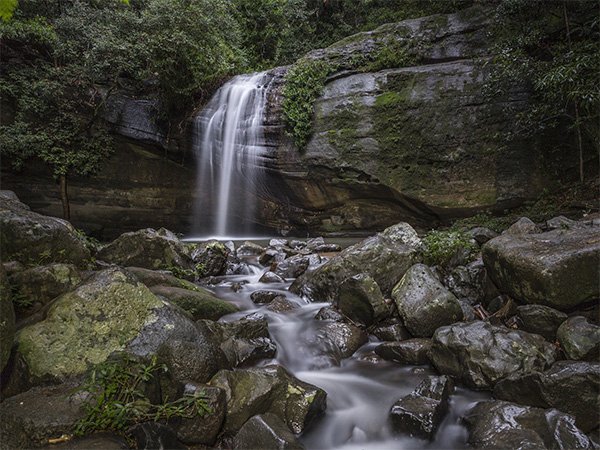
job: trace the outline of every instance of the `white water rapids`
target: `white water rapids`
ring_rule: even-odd
[[[247,235],[253,231],[255,219],[256,197],[262,190],[262,177],[263,173],[261,161],[265,153],[264,139],[262,128],[265,112],[267,90],[270,77],[265,72],[254,74],[236,76],[220,88],[200,114],[196,117],[193,147],[196,155],[197,165],[197,200],[194,208],[193,235],[222,237],[240,235]]]

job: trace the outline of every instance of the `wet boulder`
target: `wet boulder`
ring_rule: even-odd
[[[409,339],[398,342],[386,342],[376,347],[375,353],[383,358],[383,359],[398,362],[402,364],[413,365],[422,365],[429,364],[430,362],[428,354],[432,344],[431,339],[417,338]]]
[[[304,273],[308,268],[310,264],[310,260],[307,256],[301,255],[297,255],[286,259],[278,263],[275,269],[276,274],[283,278],[296,278]]]
[[[600,418],[598,414],[600,410],[600,362],[558,361],[547,371],[514,376],[503,379],[494,388],[494,397],[499,399],[542,408],[555,408],[574,417],[578,427],[585,432],[589,432],[600,426]]]
[[[253,364],[261,360],[275,357],[276,351],[276,344],[271,340],[267,320],[263,317],[257,318],[246,318],[232,322],[217,322],[203,321],[217,337],[221,348],[225,354],[231,366],[236,367]]]
[[[267,309],[274,312],[278,313],[282,313],[294,310],[300,307],[298,304],[290,300],[284,295],[278,295],[267,305]]]
[[[39,214],[31,211],[28,206],[22,203],[13,195],[0,195],[0,252],[4,261],[18,261],[26,265],[34,265],[47,264],[51,262],[74,264],[78,267],[85,267],[90,263],[91,255],[83,240],[70,223],[64,220]]]
[[[320,309],[315,316],[315,320],[320,320],[338,322],[344,322],[347,320],[343,314],[342,314],[336,309],[330,306],[327,306]]]
[[[187,248],[173,233],[163,228],[157,230],[147,228],[133,232],[125,233],[109,244],[105,246],[98,252],[97,259],[122,266],[134,266],[149,269],[154,269],[190,271],[194,271],[194,264]]]
[[[224,389],[226,394],[227,410],[223,431],[227,434],[235,434],[249,418],[259,414],[272,413],[280,418],[293,433],[299,434],[315,419],[324,412],[326,405],[326,393],[321,389],[307,383],[300,381],[280,366],[268,366],[266,367],[232,371],[223,370],[216,374],[209,384]]]
[[[591,323],[584,317],[580,316],[576,316],[570,318],[561,324],[557,332],[557,337],[560,344],[568,359],[579,360],[600,361],[600,326]]]
[[[340,287],[339,294],[336,302],[334,303],[340,311],[354,322],[365,326],[369,326],[382,320],[390,316],[390,310],[384,299],[380,289],[376,282],[368,274],[359,274],[345,280]]]
[[[264,283],[285,283],[285,281],[282,277],[271,271],[267,271],[260,277],[259,282]]]
[[[33,314],[53,299],[71,290],[81,282],[82,278],[78,269],[72,264],[55,263],[53,264],[31,268],[18,272],[12,275],[9,280],[14,296],[20,299],[30,306],[21,309],[25,315]]]
[[[559,327],[567,318],[566,314],[555,309],[541,305],[523,305],[516,308],[519,327],[525,331],[542,335],[551,342],[556,341],[556,334]]]
[[[402,279],[393,289],[392,296],[398,309],[399,314],[407,328],[414,337],[431,337],[437,328],[462,320],[463,315],[460,304],[454,295],[445,288],[427,265],[417,264],[408,269]]]
[[[251,293],[250,297],[253,302],[257,304],[265,304],[269,303],[278,296],[282,294],[276,291],[266,290],[258,290]]]
[[[410,334],[402,322],[397,318],[393,318],[388,320],[376,327],[372,330],[372,334],[382,341],[400,341],[411,338]]]
[[[254,416],[245,423],[234,438],[233,443],[234,450],[278,449],[279,450],[301,450],[305,448],[298,440],[281,418],[271,413],[262,414]]]
[[[439,328],[435,333],[432,340],[432,346],[429,356],[434,366],[440,373],[452,376],[474,389],[490,389],[500,380],[514,374],[524,374],[536,371],[542,371],[555,361],[556,349],[541,336],[490,324],[486,322],[476,322],[456,324]]]
[[[469,431],[469,444],[475,448],[488,449],[502,449],[507,448],[541,450],[550,448],[563,449],[589,449],[594,447],[588,437],[580,430],[576,426],[572,417],[553,409],[545,409],[524,406],[502,401],[485,401],[477,404],[468,412],[464,419]]]
[[[159,347],[167,341],[190,341],[189,349],[196,348],[202,355],[193,355],[200,365],[211,367],[214,373],[220,368],[218,357],[219,348],[212,341],[212,334],[205,330],[201,330],[183,313],[158,298],[144,285],[127,272],[114,268],[99,272],[77,288],[55,300],[45,320],[22,329],[17,336],[18,356],[26,368],[25,373],[14,373],[14,377],[34,384],[43,381],[60,381],[83,374],[88,368],[106,361],[113,352],[124,352],[139,356],[155,355]],[[191,353],[181,354],[181,358],[191,358]],[[181,362],[175,361],[174,368]]]
[[[154,286],[150,288],[152,293],[164,299],[181,308],[189,314],[193,320],[205,319],[216,320],[225,315],[232,313],[237,312],[238,308],[234,305],[218,298],[211,292],[205,289],[190,290],[177,287],[161,286]]]
[[[210,241],[199,245],[190,253],[199,276],[204,277],[226,275],[230,253],[230,249],[224,244],[218,241]]]
[[[285,239],[281,238],[274,238],[269,241],[269,247],[272,248],[277,248],[286,247],[289,245],[289,241]]]
[[[468,298],[471,303],[482,303],[498,295],[494,292],[492,293],[489,285],[491,282],[488,277],[482,260],[478,259],[464,266],[458,266],[443,277],[443,284],[458,298]]]
[[[278,263],[286,259],[287,255],[282,251],[274,249],[268,248],[259,256],[259,263],[264,266],[267,266],[274,263]]]
[[[498,233],[488,228],[484,227],[476,227],[468,231],[468,235],[477,242],[480,246],[484,244],[488,241],[498,236]]]
[[[420,258],[419,250],[421,242],[415,230],[409,225],[405,223],[400,223],[347,248],[313,271],[307,272],[296,280],[289,290],[313,301],[323,301],[332,302],[338,299],[339,288],[344,280],[358,274],[365,273],[375,280],[384,295],[388,295],[407,270]]]
[[[85,417],[85,399],[74,384],[62,384],[57,386],[47,387],[36,387],[26,392],[11,397],[4,400],[0,408],[0,448],[8,450],[17,449],[27,449],[47,444],[49,439],[73,433],[77,422]]]
[[[239,257],[246,256],[258,256],[263,253],[265,249],[259,245],[249,241],[245,241],[242,245],[240,245],[236,251],[236,255]]]
[[[329,243],[331,244],[325,244],[319,245],[312,249],[311,250],[317,253],[336,253],[340,251],[341,251],[341,246],[337,244]]]
[[[183,392],[183,396],[201,396],[210,410],[201,415],[195,415],[192,417],[175,417],[168,422],[176,433],[178,440],[186,444],[202,444],[210,446],[214,445],[223,423],[225,417],[226,407],[226,400],[224,390],[219,388],[201,384],[193,383],[186,383]]]
[[[339,365],[342,359],[352,356],[361,346],[367,342],[368,336],[364,331],[354,325],[338,322],[325,322],[319,329],[314,338],[314,352],[316,357],[323,362],[323,366]]]
[[[174,287],[194,291],[201,291],[202,289],[195,284],[187,280],[179,278],[173,275],[168,271],[164,271],[154,270],[137,267],[127,267],[127,271],[132,274],[141,282],[150,288],[157,286]]]
[[[505,234],[489,241],[483,248],[482,253],[487,272],[501,292],[525,303],[542,304],[560,310],[568,310],[600,297],[600,288],[597,269],[600,265],[600,227],[581,227],[567,230],[557,230],[539,234],[529,234],[521,235]]]
[[[437,430],[449,408],[449,398],[454,389],[453,380],[446,376],[430,376],[421,382],[412,393],[396,402],[392,407],[390,413],[390,419],[394,432],[429,440],[433,439]]]

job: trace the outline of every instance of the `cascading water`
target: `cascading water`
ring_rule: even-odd
[[[193,234],[198,235],[220,237],[238,235],[248,235],[252,233],[255,220],[256,198],[262,190],[262,179],[263,171],[261,162],[266,152],[262,127],[265,113],[266,99],[270,77],[266,72],[237,76],[221,87],[195,121],[195,133],[193,147],[196,155],[198,168],[197,187],[197,198],[194,211]]]

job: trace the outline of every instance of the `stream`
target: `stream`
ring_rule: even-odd
[[[284,283],[262,283],[258,281],[263,272],[267,270],[259,265],[255,258],[249,258],[245,261],[250,269],[250,274],[219,277],[219,284],[211,287],[217,296],[234,304],[240,308],[240,312],[223,317],[220,321],[233,321],[255,313],[261,314],[267,318],[272,339],[278,345],[275,359],[262,361],[259,365],[280,364],[299,379],[324,389],[327,393],[327,413],[317,421],[299,438],[307,449],[441,449],[458,449],[466,447],[467,430],[460,422],[461,416],[478,401],[488,398],[488,394],[457,388],[451,398],[450,410],[432,442],[393,434],[388,424],[388,414],[391,407],[398,399],[410,393],[426,376],[436,374],[430,366],[405,366],[383,360],[373,352],[380,340],[373,337],[349,358],[343,359],[338,367],[324,357],[319,345],[319,332],[328,322],[315,319],[316,313],[328,303],[308,303],[288,290],[293,280],[289,279]],[[280,292],[297,305],[296,309],[280,313],[271,311],[264,305],[255,305],[250,297],[253,291],[266,289]],[[232,289],[238,282],[242,288],[236,292]]]

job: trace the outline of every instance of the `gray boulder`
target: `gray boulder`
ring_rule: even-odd
[[[407,270],[419,259],[419,250],[421,242],[415,230],[409,225],[405,223],[399,223],[374,236],[347,248],[318,268],[299,277],[292,285],[290,290],[295,293],[313,301],[323,301],[332,302],[338,298],[339,288],[344,280],[358,274],[364,273],[372,277],[379,286],[384,295],[388,295]]]
[[[554,362],[556,349],[540,336],[498,326],[493,326],[486,322],[477,322],[456,324],[439,328],[434,334],[431,350],[429,356],[433,364],[440,373],[452,376],[474,389],[491,389],[496,382],[511,375],[528,373],[543,370]]]
[[[186,271],[194,271],[194,264],[187,248],[173,233],[163,228],[157,230],[148,228],[132,232],[124,233],[115,240],[101,249],[97,255],[97,259],[122,266],[133,266],[151,269],[173,270],[174,268]]]
[[[259,245],[249,241],[245,241],[242,245],[240,245],[236,251],[236,255],[239,257],[244,256],[258,256],[263,253],[265,249]]]
[[[421,264],[417,264],[408,269],[402,279],[393,289],[392,296],[398,309],[399,314],[407,328],[414,337],[431,337],[437,328],[459,321],[463,316],[460,304],[454,295],[443,286],[428,266]]]
[[[271,271],[267,271],[260,277],[259,282],[264,283],[285,283],[285,281],[282,277]]]
[[[411,338],[411,336],[405,326],[397,319],[392,319],[388,320],[376,327],[372,330],[372,334],[382,341],[400,341]]]
[[[576,227],[585,226],[580,222],[573,220],[569,219],[564,216],[558,216],[553,218],[546,221],[545,225],[546,229],[550,230],[559,229],[568,229]]]
[[[390,419],[393,430],[397,433],[407,434],[415,437],[432,440],[449,407],[449,398],[454,389],[454,384],[451,379],[445,376],[430,376],[421,382],[412,393],[396,402],[392,407],[390,413]]]
[[[78,421],[85,417],[85,397],[76,391],[76,384],[62,384],[57,386],[47,387],[37,387],[4,400],[0,408],[0,450],[27,449],[44,445],[48,443],[48,439],[58,437],[64,434],[72,434]]]
[[[246,421],[253,416],[269,412],[279,417],[288,427],[291,431],[297,434],[302,432],[313,420],[324,412],[326,405],[326,393],[321,389],[299,380],[290,374],[282,366],[266,366],[268,367],[231,371],[223,370],[216,374],[209,384],[224,389],[226,394],[227,410],[223,431],[227,434],[233,434],[240,430]]]
[[[266,308],[271,311],[278,313],[283,313],[297,309],[299,306],[298,304],[290,300],[284,295],[278,295],[268,304]]]
[[[188,313],[194,321],[201,319],[217,320],[223,316],[240,310],[234,305],[218,298],[211,292],[205,289],[198,288],[194,290],[190,290],[178,287],[162,286],[154,286],[150,288],[151,292],[160,297],[165,299],[181,308]]]
[[[532,221],[526,217],[521,217],[507,229],[502,234],[510,234],[515,235],[540,233],[541,231],[539,227]]]
[[[228,259],[231,253],[229,248],[221,242],[217,241],[210,241],[199,245],[191,252],[191,256],[200,277],[204,277],[225,275],[227,271]]]
[[[500,401],[485,401],[479,403],[468,412],[464,419],[469,431],[469,444],[478,449],[550,449],[590,449],[594,447],[588,437],[580,430],[576,426],[573,418],[554,409],[547,410]]]
[[[369,336],[364,331],[354,325],[338,322],[327,322],[317,332],[314,339],[314,348],[315,356],[319,356],[324,366],[333,365],[339,365],[342,359],[352,356],[361,346],[367,342]]]
[[[498,233],[488,228],[482,227],[476,227],[468,231],[469,236],[475,240],[479,245],[482,245],[488,241],[498,236]]]
[[[390,310],[384,299],[380,289],[376,282],[369,275],[363,274],[359,274],[345,280],[340,287],[338,299],[335,304],[343,314],[349,318],[354,322],[365,326],[369,326],[390,316]]]
[[[250,297],[253,302],[257,304],[265,304],[270,303],[274,299],[282,294],[276,291],[264,290],[258,290],[251,293]]]
[[[568,230],[556,230],[545,233],[520,235],[505,234],[489,241],[482,249],[483,258],[488,274],[501,292],[526,303],[542,304],[561,310],[567,310],[600,297],[600,286],[598,282],[598,268],[600,264],[600,227],[582,227]]]
[[[127,271],[132,274],[141,282],[150,288],[157,286],[175,287],[193,291],[202,291],[202,288],[187,280],[176,277],[167,271],[161,271],[148,269],[137,267],[127,267]]]
[[[277,416],[271,413],[265,413],[251,418],[245,423],[236,435],[233,441],[233,446],[234,450],[302,450],[304,447],[281,419]]]
[[[15,196],[0,196],[0,252],[4,261],[16,260],[26,265],[34,265],[47,264],[52,262],[73,264],[79,267],[86,267],[91,262],[91,255],[83,240],[70,223],[65,220],[46,216],[33,212],[24,204],[18,201]]]
[[[190,395],[194,396],[199,395],[203,397],[210,411],[202,415],[197,415],[193,417],[175,417],[169,423],[176,433],[178,440],[186,444],[203,444],[209,446],[214,445],[223,423],[226,411],[226,399],[224,390],[211,386],[193,383],[185,383],[183,395]]]
[[[422,365],[429,364],[430,362],[428,354],[432,345],[431,339],[417,338],[409,339],[398,342],[386,342],[376,347],[375,353],[384,359],[398,362],[402,364],[413,365]]]
[[[568,359],[579,360],[600,361],[600,326],[590,323],[585,317],[579,316],[570,318],[561,324],[557,332],[557,337],[560,344]]]
[[[596,363],[569,361],[558,361],[547,371],[507,377],[495,385],[493,393],[496,398],[521,404],[543,408],[555,408],[573,416],[578,427],[585,432],[590,432],[599,426],[600,420],[598,413],[600,409],[600,363]]]
[[[282,261],[278,263],[275,269],[276,274],[283,278],[296,278],[303,274],[308,268],[310,264],[310,258],[306,256],[302,255],[295,255]]]
[[[519,327],[525,331],[542,335],[551,342],[556,341],[556,334],[559,327],[568,317],[566,314],[549,307],[541,305],[525,305],[517,307],[517,317],[519,321]]]

